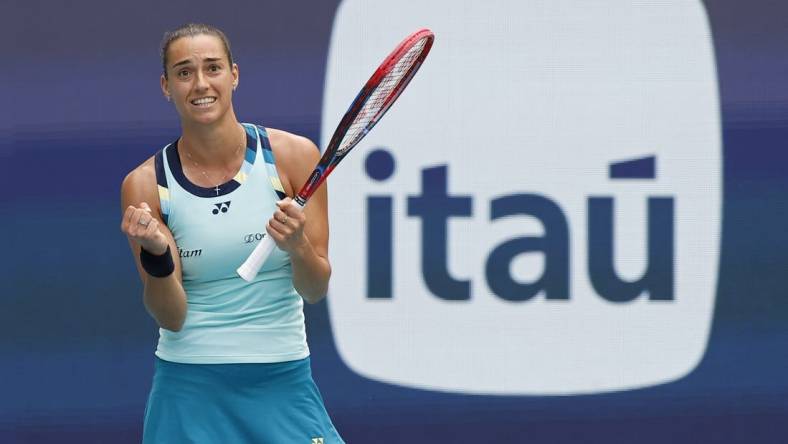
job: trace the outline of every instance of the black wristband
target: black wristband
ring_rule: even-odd
[[[152,276],[162,278],[170,275],[175,269],[169,245],[166,250],[162,255],[154,255],[143,248],[140,249],[140,260],[142,268],[149,274]]]

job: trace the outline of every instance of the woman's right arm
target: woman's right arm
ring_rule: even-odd
[[[181,266],[177,248],[172,234],[161,218],[159,207],[159,199],[152,157],[126,176],[121,186],[121,195],[123,218],[121,224],[121,231],[128,236],[129,243],[143,286],[143,299],[145,307],[161,328],[177,332],[181,329],[185,320],[187,310],[186,295],[182,285]],[[171,253],[175,271],[164,277],[155,277],[145,271],[140,260],[140,248],[155,256]],[[141,220],[151,222],[146,226],[139,224]],[[168,245],[170,252],[166,253]]]

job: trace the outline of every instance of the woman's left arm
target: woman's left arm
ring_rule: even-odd
[[[325,182],[312,196],[303,211],[299,210],[289,197],[277,203],[278,208],[268,222],[267,231],[280,249],[289,253],[293,271],[293,285],[297,292],[309,303],[317,303],[326,296],[331,269],[328,257],[328,241],[327,190]],[[288,194],[294,195],[308,179],[320,157],[320,152],[309,139],[282,132],[275,137],[277,144],[272,139],[272,145],[281,179],[287,183]]]

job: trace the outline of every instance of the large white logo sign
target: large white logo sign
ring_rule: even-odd
[[[338,10],[331,41],[324,100],[322,140],[328,140],[340,116],[372,70],[400,38],[423,26],[437,34],[432,53],[402,98],[329,180],[333,276],[328,302],[338,352],[350,368],[368,378],[411,387],[465,393],[527,395],[594,393],[635,388],[668,382],[686,375],[699,363],[705,351],[714,307],[721,225],[721,149],[718,92],[709,27],[701,1],[649,2],[621,1],[394,1],[346,0]]]

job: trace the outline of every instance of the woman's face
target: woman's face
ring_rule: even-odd
[[[231,108],[232,91],[238,80],[238,69],[236,64],[230,66],[228,56],[220,39],[212,35],[198,35],[193,37],[182,37],[172,42],[168,48],[167,59],[167,78],[161,76],[161,86],[164,94],[170,96],[183,122],[210,124],[219,121]]]

